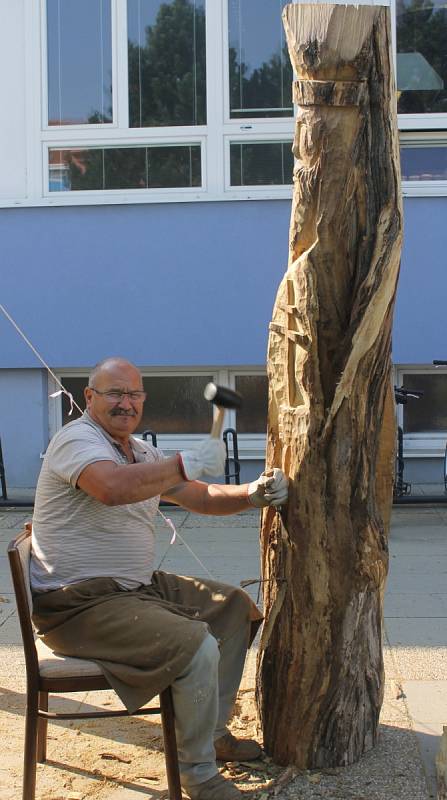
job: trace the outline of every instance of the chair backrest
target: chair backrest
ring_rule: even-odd
[[[38,674],[38,659],[35,645],[34,634],[31,618],[32,608],[32,597],[30,585],[31,523],[27,523],[23,531],[14,539],[10,543],[8,547],[8,554],[20,625],[28,677]]]

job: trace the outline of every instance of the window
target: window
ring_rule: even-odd
[[[136,435],[148,430],[156,433],[158,445],[168,454],[187,447],[210,433],[213,416],[213,405],[204,399],[204,387],[211,381],[234,388],[243,395],[243,403],[241,409],[226,411],[224,427],[237,429],[240,457],[247,459],[265,459],[265,436],[267,425],[267,405],[268,387],[265,373],[255,371],[216,368],[215,370],[161,370],[155,371],[143,370],[143,384],[147,394],[142,419]],[[77,418],[79,414],[77,409],[70,415],[70,402],[65,394],[49,401],[50,429],[51,436],[63,425]],[[84,389],[88,382],[88,371],[74,373],[67,370],[58,374],[59,379],[81,409],[85,408]],[[59,389],[49,376],[49,394]]]
[[[265,433],[267,429],[268,389],[268,380],[266,375],[235,375],[235,388],[242,396],[244,401],[240,409],[238,409],[236,416],[238,433]]]
[[[143,377],[143,385],[147,395],[142,418],[137,433],[150,429],[158,435],[167,433],[182,434],[209,433],[212,423],[212,408],[210,403],[204,399],[205,385],[213,379],[213,375],[169,376],[158,376]],[[89,381],[86,374],[84,377],[63,376],[62,382],[80,408],[85,408],[84,389]],[[62,394],[62,424],[69,422],[70,400]]]
[[[83,377],[75,377],[67,376],[62,379],[63,385],[72,396],[74,401],[80,409],[85,409],[84,389],[88,382],[87,374]],[[71,415],[71,403],[67,395],[61,394],[61,420],[59,426],[64,425],[76,418],[79,414],[78,410],[75,408]],[[52,433],[55,433],[55,429]]]
[[[230,110],[231,119],[252,117],[256,118],[293,117],[293,108],[291,87],[293,75],[282,25],[281,13],[285,3],[281,0],[272,0],[260,3],[259,0],[228,0],[228,47]]]
[[[403,388],[422,391],[423,395],[420,399],[409,400],[403,407],[403,429],[405,433],[447,432],[447,373],[437,371],[436,373],[420,374],[404,374]]]
[[[13,120],[18,134],[26,119],[27,143],[19,150],[26,169],[17,172],[4,205],[35,204],[134,203],[292,197],[294,114],[292,99],[292,72],[281,16],[286,0],[51,0],[23,3],[25,19],[22,62],[11,71],[9,96],[27,98],[23,116],[6,107],[5,116]],[[394,30],[399,124],[403,134],[402,172],[406,194],[447,194],[445,155],[447,144],[447,10],[439,0],[390,0]],[[8,11],[0,9],[0,23],[8,26]],[[3,148],[4,172],[8,169],[8,150]],[[13,57],[14,42],[4,64]]]
[[[112,123],[112,49],[110,0],[47,0],[48,111],[48,125],[53,126]]]
[[[401,146],[401,164],[402,180],[407,181],[447,181],[447,145],[440,143],[432,146],[425,146],[421,145],[413,146],[409,144]]]
[[[49,149],[49,191],[68,191],[126,189],[175,188],[201,186],[201,162],[200,145],[185,145],[155,147],[87,148]]]
[[[406,404],[397,406],[396,410],[399,424],[403,428],[404,438],[404,454],[409,457],[440,457],[444,455],[447,436],[447,367],[437,368],[433,366],[423,369],[416,367],[397,367],[396,380],[396,385],[423,392],[423,396],[418,399],[409,398]]]
[[[173,125],[202,125],[206,123],[206,51],[205,28],[205,0],[194,0],[190,2],[161,2],[157,0],[127,0],[129,109],[129,126],[138,128]]]
[[[293,134],[292,73],[281,16],[286,0],[217,0],[212,3],[199,0],[93,0],[46,0],[46,18],[48,133],[43,132],[48,195],[59,202],[96,194],[99,202],[128,193],[130,198],[184,199],[189,191],[195,198],[198,190],[236,198],[249,186],[261,196],[290,197],[293,168],[291,145]],[[218,148],[225,154],[225,171],[219,171]],[[206,89],[211,75],[214,93]],[[88,142],[81,129],[89,130]]]
[[[230,144],[230,173],[232,186],[246,186],[287,185],[292,184],[293,164],[292,142],[232,142]]]
[[[212,379],[213,375],[183,376],[154,376],[148,377],[143,380],[144,387],[148,394],[141,426],[141,430],[149,428],[161,434],[171,433],[178,434],[208,434],[211,428],[213,415],[211,404],[204,399],[204,388]]]
[[[402,132],[400,152],[401,162],[402,188],[404,196],[419,195],[434,195],[447,194],[447,137],[440,132],[422,132],[416,133]]]
[[[126,192],[135,197],[144,191],[145,195],[203,189],[204,138],[198,134],[206,123],[206,29],[205,0],[102,0],[45,0],[46,16],[46,68],[44,76],[47,99],[47,133],[43,132],[48,194],[63,198],[86,192],[99,194],[102,199]],[[87,143],[83,129],[90,131]]]
[[[422,114],[447,113],[447,8],[442,0],[430,0],[426,3],[419,0],[397,0],[396,5],[397,70],[398,112],[402,114]]]

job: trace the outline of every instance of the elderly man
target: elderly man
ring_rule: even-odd
[[[226,728],[242,673],[246,650],[262,616],[244,591],[218,583],[153,571],[154,523],[160,497],[195,512],[220,515],[237,513],[252,506],[280,505],[287,501],[287,481],[280,470],[242,486],[210,484],[196,480],[202,476],[223,474],[225,454],[223,442],[209,437],[191,450],[166,458],[154,447],[132,436],[140,421],[145,397],[141,374],[135,366],[120,358],[108,358],[93,369],[85,392],[86,410],[81,418],[64,426],[53,438],[47,450],[37,488],[33,524],[31,573],[34,623],[46,644],[60,653],[96,660],[130,713],[168,686],[172,686],[182,787],[192,800],[233,800],[243,795],[219,774],[215,761],[258,758],[261,750],[255,741],[235,739]]]

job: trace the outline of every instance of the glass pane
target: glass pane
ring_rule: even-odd
[[[206,51],[205,28],[205,0],[172,0],[168,3],[157,0],[128,0],[128,61],[129,83],[129,127],[139,127],[173,125],[195,125],[206,124]]]
[[[447,112],[447,9],[444,0],[397,0],[396,7],[397,42],[397,69],[398,113],[438,113]]]
[[[213,380],[211,376],[155,376],[144,378],[144,387],[148,394],[142,422],[139,430],[151,429],[158,434],[173,433],[191,434],[196,433],[210,434],[213,416],[212,405],[203,397],[206,384]]]
[[[402,180],[428,180],[432,181],[441,180],[447,180],[447,147],[443,146],[435,147],[411,147],[401,146],[401,164]]]
[[[237,420],[236,428],[238,433],[265,433],[267,429],[268,387],[268,380],[266,375],[241,375],[235,377],[235,388],[243,396],[243,405],[237,412],[236,418]]]
[[[285,0],[228,0],[230,114],[230,118],[265,117],[293,117],[292,90],[291,90],[293,74],[286,44],[281,15]]]
[[[49,149],[49,191],[64,191],[99,190],[104,188],[103,149],[85,149],[73,148],[68,150],[54,149]],[[52,177],[57,175],[57,181]]]
[[[66,389],[73,395],[73,399],[83,411],[85,408],[84,389],[88,383],[88,377],[65,377],[61,379],[61,381]],[[70,408],[70,402],[66,395],[62,395],[62,423],[63,425],[76,419],[81,415],[75,406],[71,416],[69,416]],[[57,402],[57,400],[50,399],[49,402]]]
[[[190,434],[197,433],[209,434],[211,428],[213,415],[212,404],[205,400],[203,395],[206,384],[213,380],[213,376],[155,376],[143,378],[143,385],[148,394],[144,407],[143,417],[136,433],[141,433],[145,430],[153,430],[157,435],[168,433]],[[68,391],[72,393],[75,400],[81,408],[85,408],[83,391],[88,382],[88,377],[67,377],[62,379],[63,384]],[[62,401],[63,425],[76,418],[80,415],[76,408],[71,417],[67,416],[71,405],[64,395]]]
[[[447,431],[447,374],[406,374],[403,381],[404,388],[424,391],[424,396],[419,399],[409,399],[403,407],[404,422],[403,429],[405,433],[413,433]]]
[[[292,142],[267,142],[263,143],[230,143],[230,158],[231,186],[260,185],[285,185],[292,184],[293,172],[293,154],[291,148]]]
[[[146,148],[112,148],[103,150],[104,158],[104,189],[130,189],[147,188],[147,171]]]
[[[110,0],[47,0],[48,97],[48,125],[96,124],[112,122],[112,65],[111,42],[111,15]]]
[[[153,148],[148,148],[149,175],[148,182],[148,188],[155,188],[196,187],[201,187],[201,145],[181,147],[177,146]]]
[[[188,188],[201,186],[201,145],[177,145],[179,146],[152,147],[92,148],[49,149],[49,191],[117,190],[163,188]]]

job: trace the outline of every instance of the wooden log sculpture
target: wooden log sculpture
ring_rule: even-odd
[[[285,7],[283,17],[291,60],[295,71],[294,96],[298,109],[293,150],[296,158],[288,269],[279,287],[270,328],[268,356],[269,400],[267,466],[281,466],[291,478],[289,505],[282,515],[269,508],[263,515],[261,541],[266,619],[258,657],[257,696],[266,749],[276,762],[306,768],[337,766],[352,763],[376,742],[383,693],[382,600],[387,568],[387,534],[392,498],[395,430],[394,426],[390,350],[392,312],[399,267],[402,220],[395,95],[390,52],[389,11],[386,7],[292,4]]]

